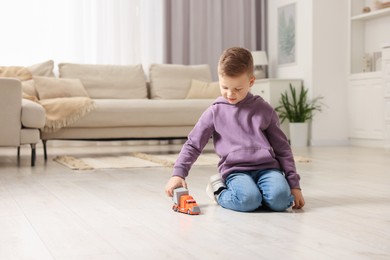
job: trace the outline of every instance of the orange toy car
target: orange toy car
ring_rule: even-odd
[[[199,215],[200,213],[200,209],[193,197],[188,194],[188,190],[185,188],[178,188],[174,190],[173,197],[174,204],[172,208],[174,211],[183,213],[191,215]]]

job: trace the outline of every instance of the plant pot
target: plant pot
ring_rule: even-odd
[[[308,144],[308,132],[309,134],[308,127],[308,123],[291,123],[290,121],[289,125],[290,137],[290,143],[292,147],[300,147],[307,146]]]

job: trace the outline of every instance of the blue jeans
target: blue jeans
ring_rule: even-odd
[[[281,171],[274,169],[268,169],[270,170],[265,170],[245,172],[235,172],[229,175],[226,180],[227,189],[223,190],[218,197],[218,204],[225,208],[237,211],[248,212],[256,210],[263,205],[274,211],[283,212],[293,204],[294,199],[289,186],[285,177]]]

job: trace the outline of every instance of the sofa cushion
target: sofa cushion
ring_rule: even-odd
[[[142,65],[105,65],[83,64],[61,63],[58,65],[59,69],[59,76],[62,78],[76,78],[80,79],[90,97],[94,99],[140,99],[147,98],[147,91],[145,77]]]
[[[42,128],[45,124],[45,111],[43,107],[39,104],[30,100],[26,99],[22,99],[22,103],[21,122],[24,128]]]
[[[32,79],[24,81],[21,82],[22,86],[22,92],[27,95],[33,97],[37,98],[38,100],[38,94],[35,88],[34,84],[34,80]]]
[[[61,98],[68,97],[89,97],[83,85],[79,79],[64,78],[40,77],[34,76],[33,78],[36,91],[38,92],[39,99]]]
[[[96,99],[95,102],[96,108],[87,115],[68,127],[116,127],[139,126],[193,126],[197,121],[205,109],[212,104],[213,100],[209,99],[204,100],[200,99],[188,100],[140,100]]]
[[[221,94],[219,86],[219,82],[207,82],[196,80],[192,80],[190,89],[186,97],[186,99],[214,99],[220,96]]]
[[[151,99],[185,99],[189,90],[193,79],[209,82],[211,81],[211,74],[209,65],[188,65],[166,64],[152,64],[150,67],[150,71],[149,75],[150,79],[150,83]]]
[[[49,60],[44,62],[35,64],[28,67],[27,67],[33,76],[38,76],[53,77],[55,76],[53,72],[54,66],[54,62],[53,60]]]

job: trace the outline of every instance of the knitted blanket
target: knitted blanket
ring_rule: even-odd
[[[22,81],[32,79],[32,75],[30,71],[27,68],[18,66],[0,66],[0,77],[9,77],[16,78]]]
[[[55,98],[39,100],[38,102],[44,107],[46,114],[46,124],[41,131],[50,133],[55,132],[59,130],[63,127],[67,126],[73,123],[90,112],[95,109],[95,104],[93,100],[88,97],[66,97],[62,98]]]

